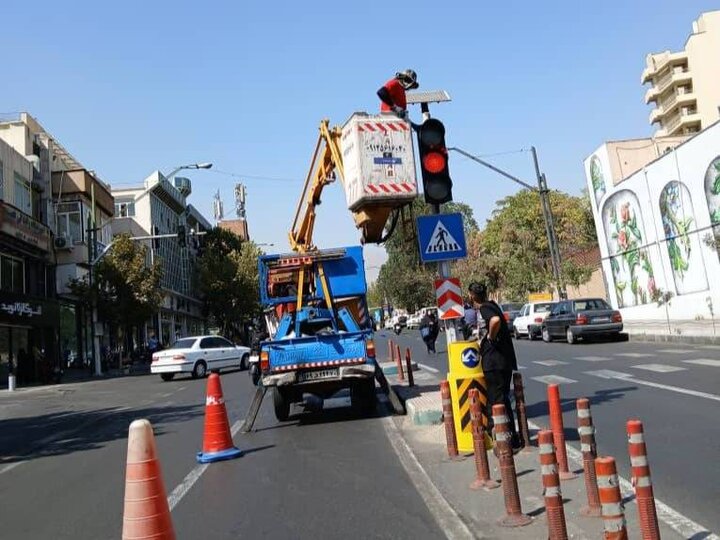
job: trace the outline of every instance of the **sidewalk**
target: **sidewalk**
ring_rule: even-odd
[[[668,342],[711,345],[720,345],[720,322],[708,319],[698,320],[626,320],[624,322],[624,330],[631,341]]]
[[[518,528],[506,528],[498,525],[496,521],[506,515],[502,487],[489,491],[468,489],[475,476],[475,463],[471,454],[460,461],[450,461],[447,455],[444,427],[437,416],[432,417],[433,411],[442,411],[436,378],[420,371],[422,378],[421,386],[409,388],[394,377],[388,378],[406,404],[409,415],[392,419],[398,431],[432,482],[477,538],[529,539],[548,538],[538,451],[535,446],[514,456],[523,512],[532,517],[533,521],[530,525]],[[575,479],[561,482],[568,534],[571,539],[601,538],[603,534],[602,518],[587,518],[580,516],[579,511],[587,502],[581,464],[575,452],[569,452],[570,469],[579,474]],[[625,512],[629,536],[637,537],[640,533],[634,496],[628,485],[623,485],[623,493],[626,507]],[[488,455],[492,479],[500,480],[498,461],[491,451]],[[678,539],[684,537],[661,522],[660,529],[663,539]],[[531,435],[535,444],[535,430]],[[433,421],[426,421],[430,415]]]

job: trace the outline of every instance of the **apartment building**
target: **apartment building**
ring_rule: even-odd
[[[641,80],[642,84],[650,84],[645,95],[645,103],[656,105],[649,115],[650,124],[659,126],[655,136],[669,136],[695,134],[720,119],[720,85],[717,80],[720,69],[720,10],[703,13],[692,25],[692,32],[688,38],[683,50],[674,52],[668,50],[658,53],[648,54],[646,58],[646,66],[642,73]]]
[[[164,294],[163,304],[155,317],[145,325],[141,339],[145,339],[153,332],[165,345],[174,342],[177,337],[204,333],[208,327],[203,310],[203,303],[197,292],[195,281],[194,261],[197,253],[197,244],[192,233],[207,231],[213,227],[203,215],[186,200],[192,192],[190,179],[177,177],[172,182],[156,170],[139,186],[112,190],[115,203],[115,216],[112,226],[113,235],[128,234],[132,236],[171,235],[175,236],[145,241],[149,249],[150,261],[160,261],[163,272],[161,284]],[[176,234],[182,226],[188,234],[185,243],[180,242]]]

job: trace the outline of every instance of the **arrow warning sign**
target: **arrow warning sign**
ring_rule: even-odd
[[[459,278],[447,278],[443,279],[438,279],[434,281],[439,317],[442,320],[460,318],[464,316],[464,307],[460,282]]]
[[[434,229],[429,242],[425,250],[426,254],[448,253],[455,252],[459,252],[463,250],[461,246],[441,221],[438,221]]]

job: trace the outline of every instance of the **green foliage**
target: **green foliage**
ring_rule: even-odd
[[[240,237],[228,230],[216,227],[203,237],[203,252],[197,261],[197,273],[199,289],[204,300],[207,313],[213,320],[213,324],[221,329],[221,333],[231,338],[238,336],[242,330],[242,323],[250,320],[261,313],[259,294],[258,258],[262,253],[259,247],[252,242],[243,242]]]
[[[92,288],[87,278],[70,282],[70,289],[88,308],[94,300],[98,310],[99,317],[117,329],[129,328],[140,325],[158,311],[163,299],[160,283],[162,271],[159,263],[147,264],[147,247],[131,240],[129,236],[122,235],[115,238],[111,250],[95,266]]]
[[[715,195],[720,195],[720,161],[714,162],[715,172],[715,177],[712,189],[712,193]]]

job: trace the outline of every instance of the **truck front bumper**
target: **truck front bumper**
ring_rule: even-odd
[[[262,379],[262,383],[264,387],[293,385],[299,387],[316,385],[320,383],[336,383],[348,379],[362,379],[373,378],[375,374],[375,365],[369,364],[362,364],[358,365],[344,366],[339,367],[337,377],[298,382],[298,371],[274,374],[263,375]]]

